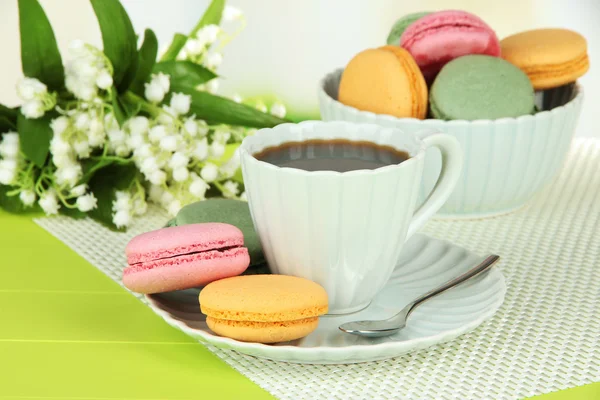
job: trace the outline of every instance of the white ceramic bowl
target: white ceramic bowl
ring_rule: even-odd
[[[338,120],[378,124],[383,126],[397,128],[409,133],[433,130],[453,135],[459,140],[464,152],[464,163],[462,176],[453,193],[439,212],[438,216],[463,217],[481,217],[499,215],[519,208],[553,181],[565,160],[580,112],[584,93],[579,85],[571,85],[538,95],[538,108],[550,110],[514,118],[470,121],[462,120],[447,121],[432,119],[420,120],[412,118],[401,118],[359,110],[336,101],[342,69],[329,73],[320,83],[318,94],[322,120]],[[440,172],[441,158],[438,150],[433,149],[427,153],[420,197],[422,201],[434,186]]]

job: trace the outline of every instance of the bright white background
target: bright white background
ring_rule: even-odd
[[[316,86],[320,77],[328,71],[344,65],[356,53],[365,48],[382,45],[393,22],[403,14],[419,10],[462,9],[476,13],[494,28],[500,38],[517,31],[540,27],[563,27],[573,29],[583,34],[588,40],[592,68],[581,81],[585,89],[586,97],[577,135],[600,137],[600,129],[596,129],[595,116],[600,105],[600,77],[597,71],[600,61],[600,0],[508,0],[500,1],[478,0],[422,0],[418,2],[401,0],[231,0],[231,4],[243,9],[247,16],[248,27],[226,50],[224,63],[220,72],[225,78],[223,88],[224,92],[236,91],[244,95],[276,94],[297,113],[311,115],[317,114]],[[142,32],[145,27],[153,27],[164,47],[175,31],[186,32],[196,23],[208,1],[202,0],[122,0],[133,20],[137,32]],[[100,46],[101,40],[96,21],[89,2],[82,0],[40,0],[53,24],[63,55],[71,39],[79,38]],[[0,0],[0,52],[1,56],[0,77],[0,102],[15,106],[18,102],[13,86],[20,75],[17,0]]]

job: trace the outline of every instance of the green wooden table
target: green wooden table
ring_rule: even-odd
[[[0,374],[0,399],[45,399],[86,400],[163,399],[167,400],[202,399],[271,399],[270,395],[222,361],[197,342],[166,324],[148,308],[62,243],[34,223],[29,216],[16,216],[0,211],[0,359],[2,363]],[[579,400],[600,399],[600,383],[537,397],[543,400]]]

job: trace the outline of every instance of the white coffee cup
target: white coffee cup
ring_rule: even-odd
[[[308,121],[297,124],[283,124],[271,129],[262,129],[245,139],[239,148],[246,192],[252,217],[272,273],[298,276],[317,282],[325,288],[329,298],[329,313],[334,314],[350,313],[365,308],[388,281],[396,265],[404,243],[441,207],[452,192],[460,175],[462,163],[462,152],[457,140],[449,135],[437,133],[409,134],[396,129],[370,124],[360,124],[338,121],[331,122]],[[371,142],[407,152],[410,158],[404,162],[371,170],[356,170],[342,173],[333,171],[308,171],[291,168],[284,168],[256,159],[254,155],[267,148],[290,142],[306,141],[315,139],[342,139]],[[415,211],[423,171],[425,152],[430,147],[437,147],[442,153],[442,170],[437,184],[423,205]]]

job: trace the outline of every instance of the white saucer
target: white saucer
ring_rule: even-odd
[[[208,329],[204,315],[200,313],[197,289],[146,296],[151,308],[168,323],[195,338],[221,348],[228,348],[253,356],[286,362],[320,364],[354,363],[386,359],[453,339],[472,330],[494,314],[503,302],[506,290],[504,278],[499,269],[495,268],[425,303],[412,313],[405,328],[397,334],[386,338],[364,338],[339,331],[338,326],[345,322],[362,319],[383,319],[392,315],[413,299],[474,266],[482,257],[454,244],[419,234],[410,239],[404,248],[398,265],[390,281],[367,308],[354,314],[321,317],[319,327],[310,335],[300,340],[273,345],[240,342],[235,340],[218,336]]]

